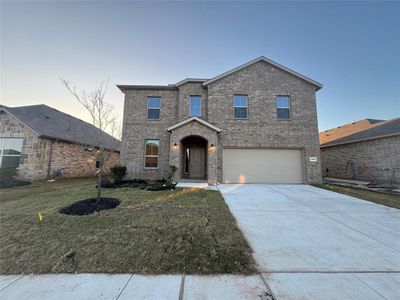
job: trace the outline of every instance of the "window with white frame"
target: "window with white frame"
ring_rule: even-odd
[[[196,116],[200,117],[201,115],[201,97],[199,96],[190,96],[189,102],[189,116]]]
[[[234,112],[234,117],[240,119],[247,118],[248,116],[248,96],[246,95],[235,95],[233,96]]]
[[[145,168],[158,168],[159,148],[159,140],[146,140],[145,147]]]
[[[147,118],[150,119],[156,120],[160,119],[161,97],[148,97],[147,100]]]
[[[0,138],[0,168],[16,168],[19,166],[20,162],[23,140],[22,138]]]
[[[277,116],[278,119],[290,119],[290,96],[276,96],[276,100]]]

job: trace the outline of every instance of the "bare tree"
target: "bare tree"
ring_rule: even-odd
[[[78,92],[75,86],[71,86],[70,82],[62,79],[63,84],[76,99],[89,113],[91,117],[93,125],[99,129],[98,134],[93,140],[93,145],[90,145],[93,149],[96,159],[99,163],[97,173],[97,191],[96,200],[99,204],[101,196],[101,192],[102,174],[105,173],[105,163],[112,154],[114,149],[107,149],[105,142],[105,131],[110,130],[112,133],[119,134],[119,130],[116,121],[117,119],[114,113],[114,107],[110,104],[105,102],[104,100],[108,85],[108,80],[106,83],[102,82],[96,90],[90,92],[80,91]]]

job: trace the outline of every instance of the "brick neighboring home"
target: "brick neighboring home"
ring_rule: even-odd
[[[370,182],[374,184],[393,185],[400,185],[400,118],[389,120],[380,120],[366,119],[325,131],[320,133],[322,171],[324,177],[330,177],[346,179],[351,179]]]
[[[316,107],[316,93],[323,85],[264,57],[260,57],[236,68],[210,79],[198,79],[188,78],[177,83],[165,86],[143,85],[117,85],[125,95],[123,133],[121,153],[121,164],[126,165],[129,178],[149,178],[158,179],[167,178],[170,164],[178,168],[174,180],[181,181],[198,179],[207,180],[209,184],[226,183],[310,183],[321,182],[321,174]]]
[[[26,179],[31,181],[44,180],[52,177],[55,171],[60,170],[62,177],[74,177],[95,175],[96,165],[93,146],[97,145],[99,129],[88,123],[45,105],[38,105],[15,107],[8,107],[0,105],[0,167],[16,167],[20,178]],[[105,133],[105,147],[110,150],[110,157],[107,163],[108,167],[119,162],[119,151],[120,141]]]

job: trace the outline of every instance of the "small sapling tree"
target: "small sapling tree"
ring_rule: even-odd
[[[109,82],[102,82],[96,90],[89,92],[82,91],[78,92],[75,86],[71,86],[70,82],[62,79],[62,83],[67,89],[76,99],[89,113],[91,117],[93,125],[98,128],[97,135],[93,137],[92,145],[89,145],[92,149],[96,159],[97,169],[97,191],[96,200],[99,204],[101,197],[102,176],[105,172],[105,163],[111,156],[114,150],[119,145],[111,145],[114,147],[105,144],[106,135],[105,131],[115,132],[117,127],[116,117],[114,113],[114,107],[105,101],[105,96]]]

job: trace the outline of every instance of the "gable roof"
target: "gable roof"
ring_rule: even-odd
[[[101,131],[96,127],[90,124],[72,116],[45,105],[41,104],[42,105],[37,105],[14,107],[7,107],[0,104],[0,111],[3,111],[9,114],[37,133],[39,137],[49,139],[73,143],[77,143],[85,145],[98,146],[98,141],[97,136]],[[108,149],[119,151],[120,141],[108,134],[104,132],[104,147]]]
[[[247,67],[258,62],[263,61],[272,65],[293,75],[301,79],[310,83],[316,87],[316,91],[322,88],[322,84],[307,77],[278,63],[263,56],[262,56],[258,58],[257,58],[242,65],[231,70],[221,74],[203,83],[204,87],[218,80],[231,74]]]
[[[352,143],[376,139],[393,136],[400,136],[400,118],[396,118],[394,119],[376,123],[373,127],[351,134],[330,142],[321,145],[321,148],[335,146],[339,145]]]
[[[194,121],[196,121],[216,131],[217,131],[218,134],[222,130],[206,121],[195,116],[193,116],[178,123],[167,128],[167,131],[171,132],[171,131],[188,123]]]
[[[179,86],[188,82],[194,82],[203,83],[204,87],[220,79],[249,66],[260,61],[263,61],[272,65],[293,75],[305,81],[310,83],[316,87],[316,91],[322,88],[322,84],[307,77],[278,63],[274,61],[263,56],[257,58],[242,65],[231,70],[221,74],[211,79],[191,78],[187,78],[174,84],[164,85],[117,85],[118,88],[123,92],[127,90],[176,90]]]
[[[345,136],[376,126],[379,122],[384,122],[385,120],[368,119],[365,119],[357,121],[334,128],[320,132],[319,135],[320,145],[323,145],[329,142],[334,141]]]

